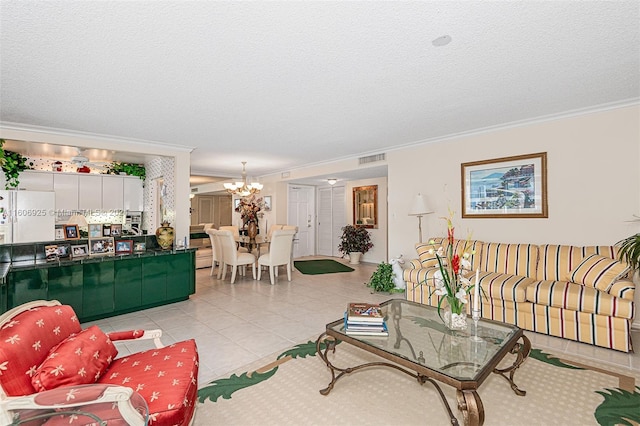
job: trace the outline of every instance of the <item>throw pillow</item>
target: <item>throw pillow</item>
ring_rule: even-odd
[[[107,335],[94,325],[76,334],[70,336],[51,349],[48,356],[38,368],[32,378],[32,385],[39,392],[63,386],[95,383],[109,366],[117,354],[117,350]]]
[[[569,273],[569,277],[570,281],[595,288],[601,291],[608,292],[616,281],[627,274],[630,270],[628,264],[613,259],[595,254],[586,257],[573,269]]]
[[[436,255],[436,253],[440,245],[437,244],[423,243],[416,244],[416,249],[418,256],[423,268],[438,266],[438,261]]]

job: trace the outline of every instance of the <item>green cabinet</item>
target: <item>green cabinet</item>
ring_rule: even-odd
[[[83,265],[79,264],[72,264],[72,265],[48,268],[47,282],[48,292],[47,299],[52,300],[57,300],[61,303],[71,305],[79,318],[83,316]]]
[[[26,267],[22,265],[14,270],[9,269],[4,281],[0,283],[0,313],[30,301],[43,299],[48,300],[56,300],[73,307],[80,321],[84,322],[188,299],[189,295],[195,293],[195,250],[189,250],[174,252],[149,252],[141,255],[95,258],[86,258],[67,262],[42,264]]]
[[[82,317],[93,317],[106,314],[111,313],[115,310],[114,297],[114,260],[106,260],[102,261],[83,264],[83,298],[82,309],[83,313]]]
[[[189,267],[194,263],[194,252],[187,252],[170,256],[167,264],[169,271],[172,271],[167,277],[166,289],[167,293],[167,299],[172,300],[182,298],[186,298],[195,292],[195,271],[193,267]]]
[[[45,300],[48,298],[47,289],[47,268],[41,268],[39,269],[30,269],[15,271],[9,273],[8,294],[8,310],[27,302],[35,300]]]
[[[143,271],[142,284],[142,304],[144,305],[157,303],[161,301],[167,300],[167,267],[170,256],[166,255],[158,255],[160,256],[147,257],[143,258],[142,273]],[[171,271],[172,276],[176,271]]]
[[[115,311],[126,311],[131,310],[142,305],[142,258],[129,258],[114,262],[115,266],[115,293],[114,297],[115,301]]]

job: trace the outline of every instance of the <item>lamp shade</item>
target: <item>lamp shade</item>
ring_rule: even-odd
[[[432,212],[427,205],[425,197],[422,194],[418,193],[414,198],[410,209],[408,214],[410,215],[419,216],[427,214]]]
[[[73,214],[68,221],[68,224],[74,224],[79,226],[80,227],[85,227],[89,226],[84,215],[80,214]]]

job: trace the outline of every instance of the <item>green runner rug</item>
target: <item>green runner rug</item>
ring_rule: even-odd
[[[352,272],[354,269],[334,260],[328,259],[321,259],[319,260],[294,261],[294,266],[303,274],[313,275],[322,274],[342,272]]]

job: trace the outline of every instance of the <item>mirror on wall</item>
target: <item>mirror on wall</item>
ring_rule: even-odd
[[[353,187],[353,224],[367,228],[377,228],[378,224],[378,216],[377,211],[378,207],[377,192],[378,186],[377,185]]]

